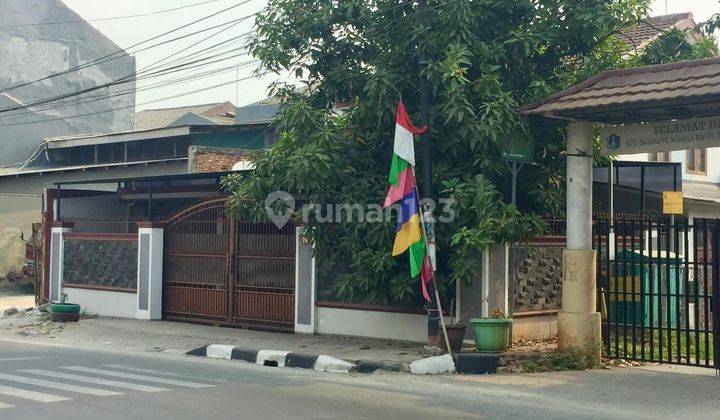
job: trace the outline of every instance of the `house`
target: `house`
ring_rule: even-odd
[[[148,109],[135,113],[135,130],[145,130],[180,125],[226,125],[235,123],[235,106],[229,102],[216,103],[157,109]]]
[[[52,214],[55,195],[55,183],[105,179],[121,179],[139,177],[179,175],[191,173],[227,171],[252,167],[245,158],[247,151],[259,150],[275,142],[277,137],[272,121],[277,110],[277,105],[264,106],[252,105],[249,111],[242,107],[232,113],[241,116],[240,122],[233,119],[233,124],[187,125],[175,125],[145,130],[135,130],[105,134],[75,135],[45,138],[36,148],[38,152],[28,157],[23,165],[0,168],[0,196],[12,198],[0,200],[0,233],[7,231],[7,239],[20,250],[22,237],[29,238],[34,224],[43,222],[42,214]],[[10,271],[19,271],[24,260],[17,251],[17,258],[5,256],[6,263],[0,263],[0,278]],[[132,207],[116,207],[117,215],[132,216]],[[99,185],[94,190],[102,191],[107,189],[107,185]],[[45,248],[49,252],[49,240],[45,240]],[[44,235],[49,239],[49,225]],[[74,193],[66,190],[66,196]]]
[[[694,31],[697,25],[691,12],[681,13],[651,17],[621,31],[616,36],[627,45],[628,55],[638,55],[651,43],[659,38],[665,33],[671,30],[675,29],[688,32],[689,38],[697,40],[702,35]]]
[[[618,156],[619,160],[625,162],[658,162],[673,163],[679,166],[679,179],[677,183],[684,194],[685,204],[685,213],[691,220],[696,217],[709,218],[720,217],[720,168],[708,163],[720,161],[720,148],[707,148],[668,152],[635,154]],[[690,41],[697,40],[703,35],[694,31],[696,25],[691,12],[654,17],[631,28],[619,35],[624,40],[628,40],[628,44],[632,44],[633,50],[640,51],[667,31],[671,29],[686,30]]]

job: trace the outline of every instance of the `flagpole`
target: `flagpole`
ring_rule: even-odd
[[[442,307],[435,274],[435,268],[431,266],[431,279],[433,286],[441,326],[443,333],[447,351],[450,354],[452,354],[452,350],[450,345]],[[425,258],[429,258],[430,248],[426,232],[426,224],[423,210],[420,206],[419,199],[418,201],[418,207],[422,228],[422,234],[426,249],[426,254]],[[411,167],[414,180],[414,188],[417,196],[419,197],[416,174],[415,173],[414,167]],[[423,281],[421,273],[421,282]],[[423,259],[423,266],[425,262]]]
[[[419,73],[419,86],[422,124],[427,127],[427,131],[422,135],[421,144],[423,179],[423,189],[425,194],[425,198],[431,198],[433,193],[432,176],[431,142],[430,121],[430,92],[427,77],[424,76],[423,70],[427,60],[426,52],[423,45],[419,45],[417,50]],[[438,310],[440,311],[440,317],[442,329],[444,334],[448,352],[452,352],[449,343],[437,286],[434,269],[432,271],[432,280],[435,291],[435,296]],[[426,0],[418,0],[418,9],[421,14],[426,10]],[[423,230],[425,225],[423,212],[421,211],[421,218],[423,225]],[[416,192],[419,196],[416,177]],[[427,248],[427,235],[424,235]]]

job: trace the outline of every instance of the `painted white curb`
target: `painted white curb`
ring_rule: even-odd
[[[412,374],[422,375],[423,374],[431,374],[450,373],[455,371],[455,365],[452,356],[448,354],[421,359],[414,361],[410,364],[410,370]]]
[[[214,344],[207,347],[206,353],[206,357],[210,358],[231,359],[232,351],[236,346],[228,345]]]
[[[267,350],[260,350],[257,354],[256,364],[261,365],[266,365],[266,362],[276,362],[278,367],[285,367],[286,356],[290,353],[289,351]]]
[[[321,355],[316,359],[314,370],[321,372],[346,373],[349,373],[354,366],[352,363],[326,355]]]

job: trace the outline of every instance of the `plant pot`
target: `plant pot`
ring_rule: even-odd
[[[71,303],[60,303],[54,302],[50,304],[49,311],[51,316],[51,320],[55,322],[79,322],[80,305]]]
[[[453,325],[446,325],[446,328],[448,336],[448,340],[450,343],[452,353],[456,353],[461,351],[466,329],[466,326],[461,324],[457,324]],[[442,330],[441,328],[440,347],[447,351],[445,340],[442,334]]]
[[[68,322],[78,322],[80,318],[80,313],[61,313],[53,312],[50,314],[52,322],[59,322],[63,323]]]
[[[481,318],[474,318],[469,320],[474,332],[477,352],[498,353],[503,352],[507,347],[509,340],[510,329],[513,321],[511,318],[489,319]]]
[[[50,312],[53,313],[80,314],[80,305],[71,303],[52,303],[50,306]]]

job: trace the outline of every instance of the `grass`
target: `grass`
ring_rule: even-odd
[[[676,330],[668,331],[663,329],[662,344],[657,330],[653,330],[652,347],[649,330],[645,330],[645,340],[641,342],[640,333],[636,331],[635,343],[633,342],[632,333],[629,329],[626,342],[623,331],[619,331],[619,341],[617,341],[613,330],[610,335],[610,356],[615,357],[648,361],[678,362],[683,363],[692,362],[704,365],[707,359],[712,365],[714,355],[713,342],[713,334],[709,332],[707,337],[701,332],[697,340],[694,331],[689,331],[687,335],[683,330],[679,333],[680,345],[678,349],[678,334]],[[636,354],[633,356],[633,349]],[[688,353],[688,344],[690,349]]]
[[[555,351],[542,356],[535,356],[522,362],[523,371],[532,373],[539,372],[566,371],[580,371],[594,368],[597,364],[596,356],[596,352],[591,349],[583,350],[576,348],[572,348],[565,351]]]

